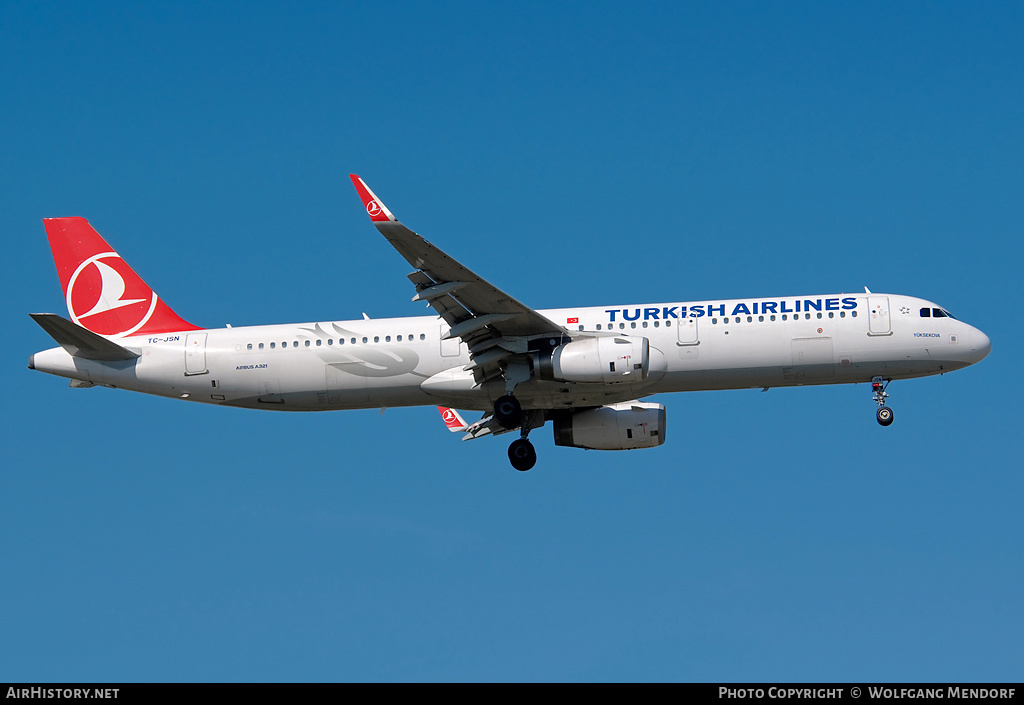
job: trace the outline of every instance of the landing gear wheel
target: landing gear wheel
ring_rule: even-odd
[[[511,395],[505,395],[497,400],[494,405],[494,419],[506,429],[513,429],[518,427],[522,423],[523,413],[521,406],[517,399]]]
[[[536,452],[531,442],[525,438],[519,438],[510,445],[508,452],[508,456],[513,467],[519,471],[528,471],[536,464],[537,458]]]
[[[876,414],[876,418],[879,424],[884,427],[890,425],[894,419],[893,411],[885,405],[885,400],[889,396],[886,390],[890,380],[886,381],[880,376],[875,376],[872,380],[872,387],[873,397],[878,406]]]

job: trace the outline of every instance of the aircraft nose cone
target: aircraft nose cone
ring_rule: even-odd
[[[974,329],[972,336],[972,354],[973,362],[977,362],[985,358],[991,350],[991,342],[988,336],[980,330]]]

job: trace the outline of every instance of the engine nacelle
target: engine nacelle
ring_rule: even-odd
[[[647,377],[649,369],[649,342],[647,337],[614,336],[581,338],[559,346],[549,353],[538,353],[534,359],[535,370],[539,379],[573,382],[609,383],[622,382],[639,382]]]
[[[631,401],[573,413],[553,418],[554,440],[556,445],[602,450],[619,450],[656,447],[665,441],[666,414],[665,407],[660,404]]]

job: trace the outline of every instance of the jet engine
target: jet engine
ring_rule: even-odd
[[[649,342],[647,337],[613,336],[580,338],[559,346],[548,352],[537,353],[534,358],[534,368],[539,379],[573,382],[609,383],[622,382],[639,382],[647,377],[649,369]]]
[[[656,447],[665,441],[666,414],[665,407],[660,404],[631,401],[557,416],[553,419],[554,439],[556,445],[599,450],[619,450]]]

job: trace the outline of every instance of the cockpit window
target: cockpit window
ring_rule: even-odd
[[[950,312],[944,309],[936,307],[935,308],[925,307],[920,309],[920,316],[924,318],[932,317],[937,318],[941,318],[948,317],[958,321]]]

